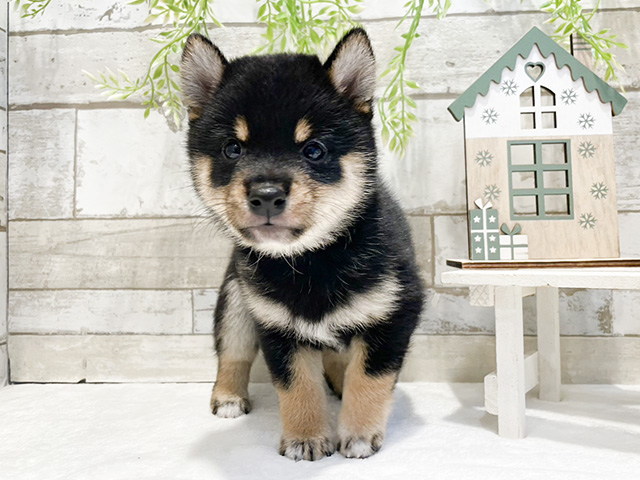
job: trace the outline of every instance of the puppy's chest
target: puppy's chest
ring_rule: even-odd
[[[340,347],[345,338],[353,334],[386,319],[394,309],[400,286],[394,275],[388,275],[367,279],[356,286],[350,283],[350,278],[314,278],[297,273],[297,276],[266,284],[244,280],[243,284],[247,305],[256,321],[264,327],[275,329],[294,336],[299,340],[322,344],[333,347]]]

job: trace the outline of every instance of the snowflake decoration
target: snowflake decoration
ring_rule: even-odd
[[[561,101],[566,105],[572,105],[576,103],[577,98],[577,94],[572,87],[571,89],[566,89],[562,91],[561,97]]]
[[[505,95],[506,96],[510,96],[515,94],[518,88],[518,86],[515,82],[515,81],[511,79],[506,79],[501,85],[501,90]]]
[[[591,191],[591,195],[596,199],[606,199],[609,190],[603,182],[597,182],[592,185]]]
[[[584,114],[580,114],[578,121],[579,126],[584,130],[593,128],[595,122],[595,118],[589,113],[582,113]]]
[[[586,213],[581,215],[579,221],[580,226],[585,230],[590,229],[594,229],[597,221],[595,217],[590,213]]]
[[[482,167],[491,165],[493,159],[493,155],[487,150],[482,150],[477,153],[475,158],[475,162]]]
[[[495,109],[491,108],[488,108],[483,111],[481,118],[483,122],[487,125],[495,124],[497,122],[498,114]]]
[[[487,200],[493,201],[497,201],[499,198],[501,193],[501,189],[495,184],[491,185],[487,185],[484,190],[484,195]]]
[[[591,158],[595,155],[596,147],[590,142],[582,142],[579,144],[578,153],[584,158]]]

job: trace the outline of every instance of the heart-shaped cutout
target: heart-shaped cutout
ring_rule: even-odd
[[[543,63],[527,63],[525,66],[525,71],[528,76],[535,82],[544,74],[545,67]]]

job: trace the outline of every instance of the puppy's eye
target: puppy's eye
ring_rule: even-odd
[[[304,147],[302,152],[305,157],[310,161],[315,162],[321,161],[326,155],[327,151],[325,146],[321,143],[317,141],[309,141]]]
[[[226,157],[230,159],[237,159],[241,155],[242,151],[242,147],[236,140],[231,140],[227,142],[223,148],[223,152]]]

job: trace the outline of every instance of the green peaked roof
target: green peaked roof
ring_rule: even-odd
[[[514,70],[518,55],[526,60],[535,44],[542,54],[546,59],[553,53],[559,69],[566,65],[570,69],[572,78],[576,81],[581,78],[588,93],[597,90],[602,103],[611,103],[613,116],[621,113],[627,101],[624,97],[581,63],[572,55],[535,26],[488,70],[479,78],[455,101],[447,108],[458,122],[463,118],[465,108],[474,106],[477,95],[485,96],[488,92],[492,81],[497,84],[501,81],[501,76],[505,67]]]

